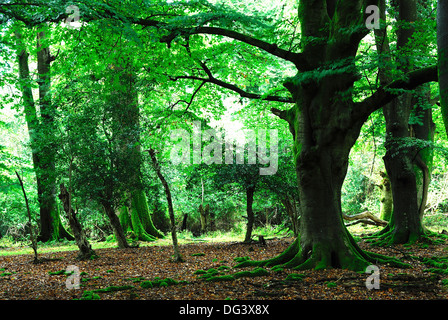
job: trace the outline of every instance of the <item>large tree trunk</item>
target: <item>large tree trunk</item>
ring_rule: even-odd
[[[406,147],[406,139],[413,136],[409,126],[409,120],[414,104],[412,93],[405,93],[382,108],[386,122],[386,153],[383,159],[391,183],[394,209],[390,223],[381,233],[384,241],[388,243],[401,243],[414,242],[424,235],[424,231],[420,213],[421,205],[423,198],[419,196],[417,179],[418,174],[414,166],[418,150],[414,147]],[[410,62],[404,56],[404,51],[411,40],[414,33],[412,25],[417,19],[417,4],[415,0],[400,1],[398,6],[400,26],[397,31],[397,52],[400,56],[403,64],[398,67],[405,72],[409,71]],[[383,53],[388,51],[387,36],[386,32],[377,31],[377,43],[387,44],[384,48],[380,48]],[[384,83],[389,82],[386,73],[391,70],[383,70],[383,76],[380,80]],[[423,170],[424,178],[428,179],[427,171]],[[383,14],[385,9],[383,0],[382,8]],[[421,161],[416,164],[422,165]],[[421,160],[420,155],[417,160]],[[427,190],[427,184],[424,189]]]
[[[360,103],[355,103],[352,96],[353,84],[358,78],[358,73],[354,62],[360,41],[366,35],[365,20],[366,4],[378,4],[378,1],[342,1],[332,2],[335,6],[328,7],[328,1],[320,1],[301,1],[299,5],[299,15],[302,31],[302,50],[300,57],[299,73],[284,83],[296,103],[294,107],[288,110],[271,109],[275,114],[288,122],[294,141],[293,152],[297,171],[301,212],[300,235],[289,248],[277,257],[264,261],[244,262],[239,266],[256,265],[279,265],[300,268],[326,268],[335,267],[361,271],[370,264],[375,264],[383,260],[378,255],[362,251],[347,230],[343,222],[341,204],[341,188],[347,172],[349,155],[351,149],[358,137],[362,126],[372,112],[393,99],[393,94],[381,87],[374,95]],[[409,81],[397,81],[390,84],[389,88],[413,89],[418,85],[434,79],[434,68],[409,74]],[[303,76],[303,71],[315,70],[317,75]],[[327,72],[318,72],[323,69]],[[395,261],[395,265],[401,264]]]
[[[40,216],[40,232],[38,240],[43,242],[65,238],[69,240],[73,240],[73,238],[64,228],[61,223],[57,206],[56,197],[56,186],[55,165],[56,145],[52,141],[55,135],[54,112],[54,108],[51,104],[49,92],[51,80],[50,75],[50,64],[53,59],[50,54],[49,48],[41,46],[46,36],[44,31],[37,34],[37,56],[40,117],[38,116],[30,84],[30,74],[28,60],[29,55],[26,51],[21,40],[21,35],[18,30],[15,35],[18,40],[18,53],[19,75],[21,86],[24,105],[24,110],[29,133],[33,164],[36,177]]]
[[[125,202],[126,209],[122,208],[122,212],[129,211],[131,216],[131,226],[133,231],[140,241],[153,241],[157,238],[163,238],[163,234],[156,229],[152,221],[148,206],[146,197],[141,180],[141,165],[142,161],[141,157],[140,138],[140,112],[138,102],[137,90],[135,86],[135,70],[133,70],[131,59],[128,60],[126,65],[120,66],[115,66],[112,75],[118,75],[119,80],[111,95],[110,102],[112,109],[112,113],[115,125],[113,131],[118,141],[120,141],[119,150],[120,157],[118,164],[122,167],[122,171],[127,173],[128,198]]]
[[[439,0],[437,10],[437,34],[438,56],[439,87],[442,115],[447,135],[448,135],[448,1],[444,0]]]
[[[238,266],[261,265],[279,265],[290,268],[305,269],[341,268],[355,270],[364,270],[369,265],[374,263],[376,257],[361,250],[347,230],[344,224],[341,206],[341,189],[347,171],[349,152],[360,130],[360,123],[343,130],[337,128],[338,119],[326,121],[326,126],[329,130],[315,131],[308,124],[306,118],[299,113],[297,116],[301,122],[307,126],[308,130],[295,133],[295,149],[300,148],[300,152],[296,158],[296,162],[300,197],[301,217],[298,237],[290,247],[280,255],[270,260],[243,263]],[[318,141],[313,141],[309,135],[315,135]],[[317,95],[316,100],[324,96]],[[320,130],[324,126],[317,126]]]

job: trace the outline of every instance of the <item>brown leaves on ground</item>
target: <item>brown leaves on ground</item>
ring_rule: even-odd
[[[127,249],[101,249],[95,250],[100,257],[94,260],[86,261],[76,261],[77,251],[40,254],[48,260],[34,266],[31,255],[21,255],[0,257],[0,299],[81,299],[85,291],[92,291],[113,286],[121,288],[115,291],[97,293],[100,299],[201,300],[246,299],[290,300],[305,299],[331,300],[338,299],[425,299],[447,299],[447,294],[441,281],[445,276],[435,275],[426,271],[429,267],[415,257],[446,256],[446,245],[438,245],[384,248],[378,248],[360,244],[363,249],[397,257],[413,266],[408,269],[401,269],[380,265],[380,288],[368,290],[366,286],[366,279],[370,274],[338,269],[297,271],[289,270],[274,272],[268,268],[269,276],[241,277],[231,281],[209,282],[199,278],[195,271],[220,268],[225,275],[253,268],[233,269],[236,264],[234,258],[246,256],[253,260],[270,258],[282,252],[294,239],[287,238],[269,240],[266,247],[256,244],[228,243],[196,243],[181,245],[181,251],[186,261],[182,263],[171,262],[172,246],[149,246]],[[66,270],[68,266],[76,266],[81,274],[80,288],[67,288],[66,282],[67,276],[60,271]],[[178,282],[176,285],[142,288],[140,281],[170,278]],[[303,279],[296,281],[284,281],[290,273],[303,274]]]

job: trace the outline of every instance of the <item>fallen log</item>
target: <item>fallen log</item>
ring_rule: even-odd
[[[350,215],[343,214],[343,216],[344,220],[351,221],[356,221],[351,223],[346,224],[346,226],[354,225],[355,224],[360,223],[364,223],[379,226],[385,226],[389,223],[388,222],[377,217],[370,212],[366,211],[361,213],[353,215],[348,216]]]

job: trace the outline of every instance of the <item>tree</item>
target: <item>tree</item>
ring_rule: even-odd
[[[77,217],[77,213],[75,211],[72,207],[71,202],[71,195],[67,189],[64,184],[60,184],[60,190],[59,199],[62,201],[64,209],[67,215],[71,229],[73,233],[78,247],[80,252],[77,259],[83,260],[87,260],[97,256],[95,252],[89,243],[85,233]]]
[[[441,101],[442,115],[446,131],[448,134],[448,5],[447,1],[439,0],[437,8],[437,34],[438,56],[439,78],[440,100]]]
[[[171,232],[173,244],[174,254],[174,262],[183,262],[183,258],[180,252],[178,244],[176,226],[173,206],[171,192],[168,184],[166,180],[161,171],[159,163],[156,157],[156,153],[154,149],[149,149],[148,152],[151,158],[154,169],[164,188],[166,197],[167,199],[169,215],[171,223]]]
[[[42,31],[37,33],[37,61],[39,92],[39,102],[40,118],[38,115],[32,93],[32,86],[28,61],[28,53],[22,40],[21,26],[16,26],[15,36],[17,40],[17,53],[19,69],[19,78],[21,86],[25,117],[27,122],[32,152],[33,163],[36,176],[38,197],[40,206],[40,234],[38,238],[41,241],[53,240],[62,238],[73,239],[71,235],[67,233],[61,223],[55,197],[56,180],[55,171],[55,163],[56,145],[53,140],[55,133],[54,115],[55,107],[51,101],[49,92],[51,83],[50,72],[50,64],[56,58],[50,54],[50,50],[46,41],[47,27],[44,26]]]

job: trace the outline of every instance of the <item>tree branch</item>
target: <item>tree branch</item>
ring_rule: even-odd
[[[271,95],[265,96],[258,94],[248,92],[243,90],[237,86],[220,80],[213,77],[209,78],[204,78],[193,76],[178,76],[176,77],[170,77],[171,81],[176,81],[182,79],[191,79],[214,84],[237,93],[243,98],[256,99],[260,99],[264,101],[269,101],[289,103],[294,103],[292,98],[277,96],[273,96]]]
[[[393,92],[398,89],[411,90],[427,82],[438,81],[438,71],[437,66],[432,66],[430,67],[424,68],[407,73],[404,79],[399,79],[377,89],[376,92],[369,97],[360,102],[354,104],[353,115],[355,120],[366,118],[373,112],[382,107],[397,97],[397,93]]]
[[[186,29],[176,29],[169,34],[163,37],[161,41],[165,43],[170,47],[171,42],[179,35],[206,34],[223,36],[240,41],[263,50],[275,56],[294,63],[298,70],[303,71],[308,71],[310,67],[301,53],[294,53],[294,52],[279,48],[276,44],[272,44],[235,31],[216,27],[196,27],[198,28]]]

